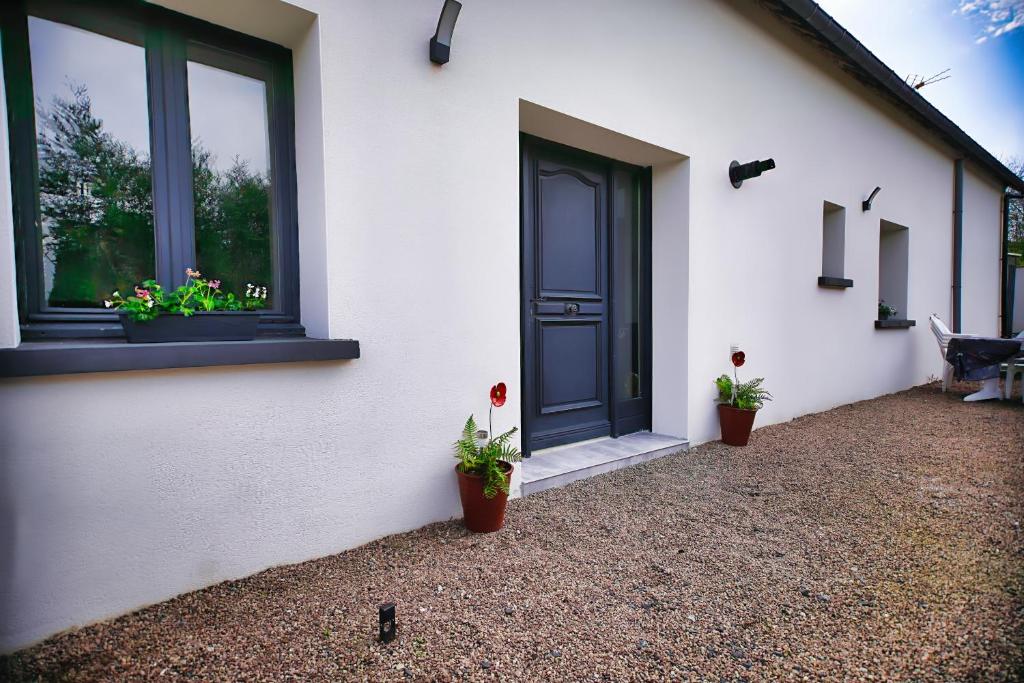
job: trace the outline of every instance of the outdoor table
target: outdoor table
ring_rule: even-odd
[[[982,380],[986,382],[981,390],[964,398],[965,402],[1000,397],[998,388],[999,366],[1010,359],[1021,354],[1024,340],[966,336],[951,338],[946,353],[946,359],[953,368],[955,379],[960,380]]]

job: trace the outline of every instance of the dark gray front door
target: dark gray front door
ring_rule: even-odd
[[[631,358],[621,382],[616,380],[615,348],[633,343],[640,319],[633,315],[622,326],[627,335],[612,333],[610,326],[621,318],[613,313],[613,297],[621,290],[611,273],[616,232],[637,231],[636,188],[629,171],[609,160],[523,136],[522,182],[524,366],[524,442],[527,452],[549,446],[618,433],[615,422],[616,402],[623,390],[639,392],[641,381]],[[629,432],[649,426],[649,408],[644,416],[631,412]],[[628,352],[640,354],[638,344]],[[629,309],[638,313],[641,307],[635,304]],[[623,173],[627,187],[621,189]]]

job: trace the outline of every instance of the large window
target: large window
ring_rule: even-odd
[[[25,337],[120,335],[117,319],[102,303],[115,290],[124,292],[152,276],[167,288],[183,284],[187,267],[221,280],[226,291],[244,291],[248,283],[268,286],[270,297],[260,325],[264,333],[299,333],[291,55],[287,49],[142,3],[48,1],[26,2],[24,11],[8,11],[3,18],[3,57],[8,106],[15,207],[20,315]]]

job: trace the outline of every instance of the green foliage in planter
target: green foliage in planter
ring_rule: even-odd
[[[765,378],[758,378],[742,383],[735,383],[727,374],[723,374],[714,381],[719,393],[719,402],[736,408],[750,410],[757,410],[762,408],[765,401],[773,400],[771,394],[761,387]]]
[[[464,427],[461,438],[455,443],[455,457],[459,459],[458,470],[464,473],[480,475],[483,479],[485,497],[492,498],[500,491],[508,494],[508,484],[499,461],[517,462],[522,459],[521,452],[510,443],[512,438],[517,431],[515,427],[479,446],[476,439],[478,428],[473,415],[470,415]]]
[[[221,291],[221,280],[202,278],[200,273],[189,268],[186,272],[187,279],[185,284],[170,291],[165,290],[154,280],[150,279],[135,287],[135,295],[124,298],[117,290],[104,303],[106,307],[126,312],[133,319],[140,322],[150,321],[162,314],[180,314],[188,317],[197,312],[232,311],[254,311],[266,307],[267,287],[249,284],[244,296],[238,297],[233,293]]]
[[[878,319],[883,320],[894,317],[899,312],[895,308],[887,304],[883,301],[879,301],[878,308]]]

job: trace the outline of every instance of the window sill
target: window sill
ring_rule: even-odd
[[[887,320],[876,320],[874,324],[875,329],[906,329],[916,325],[916,320],[898,319],[889,319]]]
[[[301,337],[280,337],[232,342],[183,342],[140,344],[129,344],[123,341],[97,340],[71,340],[36,342],[25,342],[16,348],[0,349],[0,377],[14,377],[156,369],[355,359],[360,357],[359,341],[353,340],[326,340]]]
[[[853,287],[853,280],[851,279],[827,276],[820,276],[818,279],[818,286],[827,288],[844,289]]]

